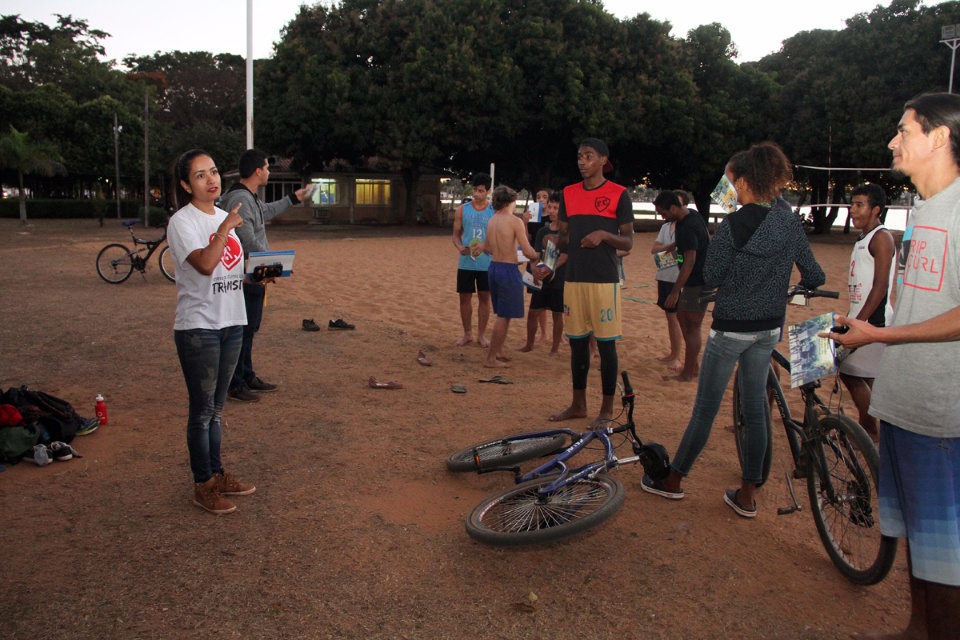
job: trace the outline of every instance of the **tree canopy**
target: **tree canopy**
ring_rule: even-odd
[[[617,171],[610,177],[629,186],[690,189],[703,210],[729,156],[752,143],[772,138],[798,166],[887,167],[887,145],[906,100],[922,92],[947,89],[951,52],[938,42],[940,25],[960,23],[960,1],[925,7],[917,0],[896,0],[850,18],[842,31],[804,31],[786,40],[781,50],[757,62],[737,63],[737,46],[722,23],[699,25],[680,38],[670,36],[671,26],[644,13],[618,20],[597,0],[345,0],[302,6],[283,31],[272,58],[256,62],[256,145],[271,153],[289,155],[303,173],[316,171],[335,160],[350,163],[374,158],[401,171],[411,200],[418,175],[429,167],[464,176],[496,163],[498,180],[520,188],[559,187],[578,179],[574,147],[581,138],[594,135],[608,141]],[[123,180],[135,184],[143,172],[143,127],[150,122],[150,167],[162,176],[176,153],[201,145],[228,167],[244,146],[244,63],[239,56],[201,52],[165,52],[124,58],[127,73],[105,57],[100,41],[108,35],[71,16],[58,16],[56,25],[22,21],[19,16],[0,16],[0,120],[30,134],[31,140],[55,142],[72,179],[107,184],[113,172],[113,116],[121,123],[120,151]],[[813,203],[842,202],[850,185],[866,180],[878,182],[895,194],[905,186],[886,173],[797,169],[797,185]],[[34,179],[35,190],[54,190],[63,178]],[[818,228],[827,229],[836,210],[816,210]],[[144,93],[149,101],[148,121],[143,118]]]

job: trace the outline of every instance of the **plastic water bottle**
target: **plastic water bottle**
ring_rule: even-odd
[[[101,394],[97,394],[95,401],[96,401],[95,408],[95,413],[99,421],[99,426],[104,426],[108,424],[107,407]]]

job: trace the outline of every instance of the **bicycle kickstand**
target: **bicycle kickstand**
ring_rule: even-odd
[[[792,479],[789,472],[785,472],[785,476],[788,488],[793,504],[792,506],[780,507],[777,511],[777,515],[786,515],[803,510],[797,499],[793,486]]]

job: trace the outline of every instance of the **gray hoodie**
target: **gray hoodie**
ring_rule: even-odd
[[[769,205],[749,204],[727,216],[717,230],[708,250],[704,273],[705,285],[718,287],[711,328],[719,331],[749,333],[783,327],[787,300],[786,295],[795,263],[800,270],[802,285],[812,289],[825,283],[825,275],[814,257],[798,217],[778,200]]]

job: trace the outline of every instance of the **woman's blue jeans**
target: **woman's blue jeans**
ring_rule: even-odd
[[[762,466],[768,438],[766,399],[766,384],[772,351],[779,339],[780,328],[752,333],[723,332],[711,330],[703,355],[693,412],[671,466],[679,475],[686,476],[706,444],[735,365],[739,362],[742,410],[747,429],[742,476],[743,482],[758,483],[762,482]]]
[[[216,473],[223,473],[220,455],[222,430],[221,425],[221,414],[240,351],[243,337],[243,327],[238,325],[217,330],[201,329],[174,331],[174,337],[189,397],[189,414],[187,426],[187,443],[191,468],[196,483],[206,482]]]

